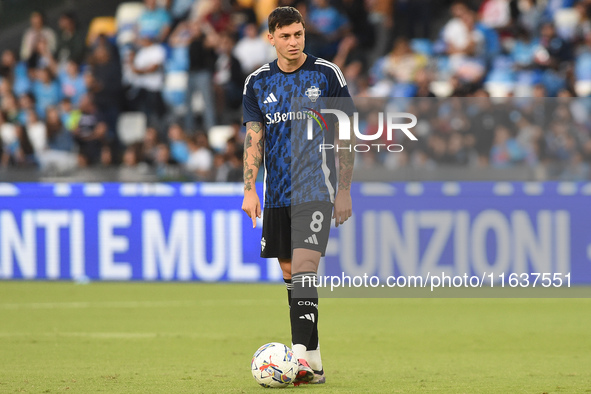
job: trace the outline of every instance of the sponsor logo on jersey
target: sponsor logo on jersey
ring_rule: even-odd
[[[286,113],[278,112],[264,114],[267,120],[266,125],[274,124],[294,120],[310,119],[312,117],[308,111],[291,111]]]

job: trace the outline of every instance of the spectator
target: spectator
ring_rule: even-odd
[[[178,124],[174,123],[169,126],[168,132],[168,137],[170,148],[170,156],[176,163],[183,164],[187,163],[189,156],[189,149],[187,145],[187,138],[182,128]]]
[[[68,131],[72,132],[77,126],[78,120],[79,122],[80,112],[79,110],[74,111],[70,99],[66,98],[61,100],[59,107],[61,121],[64,126]]]
[[[208,10],[205,14],[204,18],[205,22],[213,28],[217,34],[224,32],[233,30],[231,15],[225,5],[223,0],[210,0]]]
[[[30,21],[31,26],[24,33],[22,41],[20,55],[22,60],[28,60],[33,53],[34,49],[42,38],[46,40],[50,52],[54,52],[56,48],[56,39],[55,32],[50,28],[44,25],[45,21],[42,12],[36,11],[31,14]]]
[[[79,148],[79,166],[84,167],[97,164],[101,161],[102,151],[107,131],[107,125],[99,116],[95,106],[90,96],[86,95],[81,98],[80,107],[77,124],[74,127],[73,136]]]
[[[533,66],[536,52],[539,48],[539,40],[532,38],[526,29],[520,28],[517,32],[514,45],[510,53],[512,59],[517,69],[529,69]]]
[[[447,162],[452,165],[465,166],[469,164],[470,156],[468,149],[464,146],[464,140],[462,134],[457,132],[453,132],[449,137],[447,144]]]
[[[506,27],[511,23],[510,0],[485,0],[482,4],[479,11],[481,20],[484,25],[494,29],[501,29]]]
[[[126,148],[122,156],[122,165],[119,171],[119,180],[123,182],[130,181],[137,181],[138,177],[145,176],[149,169],[146,164],[142,160],[141,156],[142,152],[142,148],[141,144],[133,144]]]
[[[261,66],[266,63],[273,60],[273,56],[271,56],[272,47],[270,43],[259,35],[255,24],[247,24],[244,30],[244,37],[239,40],[233,50],[233,54],[240,63],[243,72],[246,76]]]
[[[19,146],[16,125],[8,121],[7,117],[4,111],[0,111],[0,140],[2,147],[2,159],[1,161],[3,166],[7,166],[10,156],[14,154]]]
[[[213,155],[208,142],[207,135],[203,133],[198,133],[193,139],[189,139],[187,145],[189,151],[189,155],[185,165],[186,169],[194,174],[196,180],[201,181],[209,180],[212,172],[213,164]]]
[[[166,52],[163,46],[156,42],[148,36],[144,36],[139,39],[140,48],[136,53],[132,53],[129,59],[130,67],[133,74],[132,87],[136,93],[134,109],[142,112],[147,116],[150,125],[159,127],[161,119],[165,112],[166,108],[161,94],[164,84],[164,64],[166,57]]]
[[[79,71],[79,65],[73,60],[68,60],[64,68],[60,73],[59,78],[61,89],[61,93],[62,97],[68,97],[75,106],[79,104],[80,99],[82,95],[86,94],[87,90],[84,77]]]
[[[350,22],[352,34],[356,37],[358,43],[364,50],[366,52],[375,46],[375,31],[369,20],[368,7],[367,2],[360,0],[343,0],[343,6],[346,17]],[[427,25],[428,20],[421,20]],[[418,0],[423,2],[426,0]]]
[[[4,112],[6,120],[13,123],[18,121],[19,109],[18,104],[17,97],[11,92],[2,96],[2,104],[0,110]]]
[[[192,6],[195,1],[193,0],[173,0],[170,13],[172,18],[172,29],[182,21],[186,20],[189,15]]]
[[[57,107],[50,107],[47,109],[46,120],[47,144],[48,148],[56,151],[73,152],[75,147],[73,138],[71,133],[66,129],[61,120],[60,113]]]
[[[78,28],[74,14],[67,12],[60,15],[58,24],[59,26],[59,31],[57,39],[56,58],[58,64],[63,65],[68,61],[71,60],[80,65],[84,60],[86,48],[85,39],[85,32],[80,30]]]
[[[411,83],[415,82],[417,73],[422,70],[427,66],[428,59],[423,55],[414,53],[408,40],[404,38],[400,38],[396,42],[392,50],[384,60],[382,73],[386,76],[392,78],[394,81],[404,83]]]
[[[101,44],[97,45],[92,54],[90,64],[90,71],[87,75],[87,89],[92,92],[99,116],[107,122],[109,140],[116,140],[116,125],[122,103],[121,97],[123,89],[122,86],[122,73],[121,66],[117,59],[112,53],[117,50],[103,41]]]
[[[519,25],[528,31],[529,34],[534,34],[538,31],[539,27],[542,17],[543,12],[540,5],[536,4],[536,0],[522,0],[517,3],[519,15],[518,17]]]
[[[39,117],[44,117],[47,107],[59,104],[61,97],[60,87],[58,82],[54,78],[48,67],[37,70],[37,81],[34,82],[33,87],[33,92],[35,96],[37,113]]]
[[[544,23],[540,30],[540,46],[534,58],[536,64],[542,68],[551,68],[558,69],[558,68],[562,62],[571,61],[573,56],[572,49],[569,44],[557,35],[554,25],[551,23]]]
[[[165,41],[171,29],[171,18],[166,9],[157,7],[157,3],[156,0],[144,0],[144,2],[146,9],[140,16],[137,21],[137,31],[140,39],[147,38],[154,42],[158,42],[161,43]]]
[[[443,35],[447,48],[447,52],[450,56],[450,65],[453,72],[460,77],[461,80],[471,83],[479,82],[484,76],[487,64],[492,57],[498,53],[499,47],[498,38],[495,32],[477,23],[476,14],[460,3],[454,5],[454,11],[457,16],[444,28]]]
[[[46,126],[44,122],[40,120],[36,112],[31,110],[28,115],[26,130],[27,136],[30,142],[33,149],[34,154],[38,155],[44,151],[47,147],[47,130]]]
[[[12,83],[14,93],[19,96],[26,92],[30,91],[31,87],[31,82],[28,76],[27,68],[25,62],[17,62],[16,55],[12,50],[7,49],[2,52],[2,55],[0,65],[0,78],[4,78]]]
[[[576,150],[572,156],[569,161],[567,166],[560,176],[560,179],[564,181],[573,181],[577,182],[588,181],[590,178],[590,168],[589,163],[584,162],[582,154]]]
[[[216,62],[217,56],[214,49],[217,44],[217,35],[212,27],[206,23],[194,21],[190,24],[191,34],[191,40],[189,46],[189,82],[188,91],[186,97],[188,109],[185,120],[185,129],[191,133],[194,131],[194,115],[192,111],[192,100],[194,92],[200,92],[204,102],[203,117],[205,131],[207,131],[216,124],[215,115],[216,110],[214,100],[212,80]]]
[[[17,122],[23,125],[28,122],[28,114],[31,110],[35,110],[36,106],[36,101],[35,96],[31,93],[25,93],[19,97],[19,105],[20,109],[19,113],[17,117]]]
[[[15,69],[17,64],[16,57],[13,51],[9,49],[2,50],[2,55],[0,61],[0,78],[14,83],[15,77]]]
[[[158,133],[156,129],[150,127],[146,129],[146,134],[143,140],[141,153],[139,156],[142,161],[150,165],[154,165],[156,161],[157,149],[159,143],[158,138]]]
[[[3,135],[3,155],[1,161],[3,167],[13,166],[18,167],[31,167],[35,164],[33,148],[24,129],[20,124],[16,124],[13,129],[14,133],[11,139],[7,139]]]
[[[242,90],[244,82],[244,77],[240,63],[232,54],[232,49],[234,45],[233,37],[228,33],[223,33],[220,37],[218,45],[217,58],[215,65],[215,71],[213,77],[214,87],[216,91],[217,103],[218,119],[229,112],[226,110],[235,110],[241,107],[242,99]]]
[[[511,135],[510,131],[504,125],[499,125],[495,128],[494,135],[494,140],[490,155],[490,162],[492,167],[499,168],[508,168],[522,162],[525,158],[525,153],[523,149],[515,139]]]
[[[36,43],[31,56],[27,60],[27,65],[28,69],[33,71],[37,69],[45,68],[49,68],[53,74],[57,74],[58,70],[58,65],[48,45],[48,43],[45,37],[41,37]]]
[[[349,21],[346,16],[342,14],[326,0],[313,0],[308,15],[306,26],[309,52],[316,56],[331,60],[336,55],[339,44],[346,34],[350,29]]]
[[[176,161],[171,157],[170,152],[168,145],[161,143],[157,145],[156,152],[155,169],[157,177],[162,180],[165,180],[172,177],[178,176],[178,172],[179,173]]]

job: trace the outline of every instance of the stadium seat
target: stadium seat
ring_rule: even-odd
[[[561,38],[569,40],[573,35],[575,31],[576,26],[579,21],[579,14],[577,10],[573,8],[564,8],[556,10],[554,17],[554,23],[558,34]]]
[[[128,112],[120,114],[117,124],[117,134],[121,142],[127,146],[138,142],[142,142],[146,134],[147,120],[145,114],[138,112]]]
[[[127,2],[119,5],[116,12],[117,38],[117,45],[122,46],[131,43],[135,38],[135,31],[134,33],[135,23],[143,12],[145,8],[144,4],[141,2]]]
[[[212,127],[208,132],[208,138],[211,148],[218,152],[224,151],[228,139],[234,135],[234,128],[231,126],[226,126],[222,125]]]
[[[143,12],[145,8],[144,4],[141,2],[126,2],[119,5],[116,12],[115,17],[118,29],[121,29],[122,26],[130,24],[135,24],[137,20]]]
[[[104,35],[108,37],[114,37],[117,32],[117,26],[115,18],[111,17],[95,17],[91,22],[89,27],[86,41],[88,46],[92,46],[92,45],[100,35]]]

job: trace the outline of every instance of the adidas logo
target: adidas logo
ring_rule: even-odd
[[[309,237],[305,240],[304,239],[304,243],[308,243],[317,245],[319,244],[317,239],[316,234],[313,234],[313,235]]]
[[[264,101],[263,103],[265,104],[274,103],[278,102],[278,100],[274,95],[272,92]]]
[[[301,316],[300,315],[299,319],[303,319],[312,321],[313,323],[315,322],[315,318],[313,314],[306,314]]]
[[[264,251],[266,245],[266,241],[264,237],[261,240],[261,251]]]

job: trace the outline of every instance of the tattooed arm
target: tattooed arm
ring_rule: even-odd
[[[256,227],[256,218],[261,216],[261,207],[255,184],[259,169],[263,160],[264,135],[263,124],[260,122],[247,122],[246,125],[247,132],[245,142],[243,162],[244,180],[244,198],[242,208],[249,216],[252,220],[253,224],[253,228]]]
[[[351,133],[351,140],[340,140],[337,135],[335,145],[338,145],[339,171],[339,181],[337,194],[335,198],[333,217],[335,220],[335,226],[337,227],[345,222],[348,218],[352,216],[352,202],[350,193],[350,189],[352,180],[355,155],[354,147],[355,143],[355,137],[354,133]],[[338,123],[334,128],[338,131]],[[351,124],[353,124],[352,119],[350,119]]]

